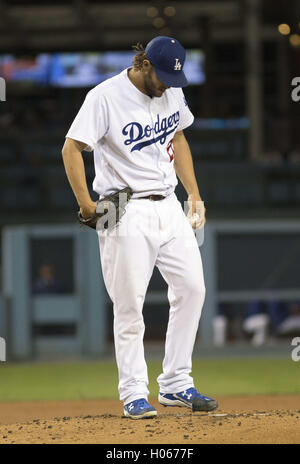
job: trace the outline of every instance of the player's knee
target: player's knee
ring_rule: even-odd
[[[132,337],[138,336],[144,333],[145,327],[143,318],[141,315],[141,317],[134,319],[131,320],[129,319],[125,321],[120,320],[120,318],[116,317],[115,316],[114,325],[115,331],[117,332],[119,339],[123,338]]]
[[[202,301],[204,301],[206,292],[206,289],[204,283],[195,278],[193,278],[188,281],[186,291],[189,295]]]
[[[121,294],[116,297],[114,301],[114,316],[119,315],[126,318],[127,316],[133,318],[138,318],[142,313],[145,296],[145,292],[140,290],[139,288],[136,288],[129,284],[126,290],[126,294]]]

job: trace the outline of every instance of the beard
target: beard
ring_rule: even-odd
[[[152,79],[153,71],[151,70],[148,74],[144,76],[144,85],[145,91],[146,91],[148,96],[152,98],[153,97],[161,97],[165,90],[166,89],[160,89],[154,84]]]

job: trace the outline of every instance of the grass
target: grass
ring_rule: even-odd
[[[0,401],[69,400],[76,399],[118,398],[117,384],[118,386],[117,369],[114,361],[99,361],[97,362],[83,362],[20,364],[14,363],[0,364]],[[300,394],[300,362],[282,359],[224,359],[220,360],[194,360],[192,374],[195,381],[195,385],[202,393],[214,396],[229,395],[287,394]],[[158,386],[156,380],[161,371],[161,363],[157,361],[149,361],[148,365],[150,397],[156,396],[158,392]]]

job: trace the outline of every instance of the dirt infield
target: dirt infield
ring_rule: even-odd
[[[0,403],[0,444],[23,443],[87,443],[110,444],[171,444],[208,443],[212,444],[233,443],[300,443],[300,395],[294,396],[262,396],[217,398],[219,403],[219,409],[211,413],[194,413],[184,408],[163,408],[156,400],[150,401],[158,410],[158,418],[136,421],[122,417],[121,402],[101,400],[17,403]]]

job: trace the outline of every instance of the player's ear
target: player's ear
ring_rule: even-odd
[[[144,59],[142,64],[142,68],[143,70],[148,71],[150,70],[152,66],[149,60],[148,59]]]

